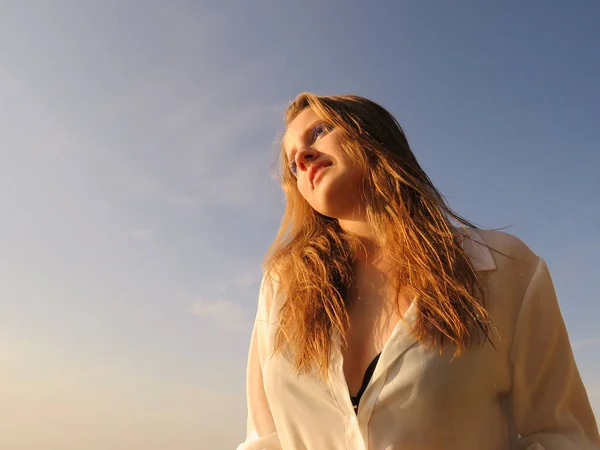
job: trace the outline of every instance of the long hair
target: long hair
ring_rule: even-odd
[[[418,163],[399,124],[387,110],[366,98],[351,95],[337,96],[318,96],[303,92],[289,106],[285,114],[285,125],[289,125],[304,109],[311,108],[325,123],[342,132],[342,150],[361,168],[364,175],[362,192],[367,221],[385,255],[393,263],[392,278],[396,294],[403,290],[417,297],[418,318],[411,329],[420,343],[441,351],[445,338],[453,344],[455,357],[476,341],[490,340],[490,319],[485,307],[483,282],[461,244],[466,235],[458,229],[475,226],[452,210]],[[286,206],[278,233],[265,258],[264,273],[276,272],[279,291],[286,299],[280,311],[274,343],[275,354],[289,350],[298,373],[310,373],[316,368],[325,380],[328,375],[328,365],[333,333],[338,333],[345,345],[349,319],[347,312],[347,291],[353,280],[355,252],[361,243],[341,228],[337,220],[320,214],[309,205],[297,189],[296,178],[291,173],[282,141],[280,156],[281,183],[286,199]]]

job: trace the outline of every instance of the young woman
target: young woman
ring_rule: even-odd
[[[580,378],[546,264],[516,237],[502,232],[480,230],[452,211],[419,165],[399,124],[384,108],[362,97],[301,95],[288,107],[281,153],[282,184],[287,201],[280,231],[267,255],[250,349],[247,374],[248,436],[238,450],[342,450],[492,450],[521,449],[537,450],[600,449],[597,425]]]

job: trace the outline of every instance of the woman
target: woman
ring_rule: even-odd
[[[546,263],[515,237],[501,232],[479,230],[450,209],[417,162],[398,123],[385,109],[367,99],[355,96],[320,97],[307,93],[299,95],[286,112],[286,131],[281,144],[282,182],[287,202],[279,233],[267,255],[257,314],[250,346],[247,379],[248,409],[248,435],[238,450],[272,449],[475,450],[526,449],[533,450],[600,449],[598,429],[572,353]]]

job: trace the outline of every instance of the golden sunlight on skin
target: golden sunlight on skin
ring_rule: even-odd
[[[297,166],[297,186],[301,194],[314,209],[325,216],[332,217],[342,220],[358,220],[356,200],[360,198],[360,188],[362,175],[341,149],[342,136],[339,130],[323,127],[320,119],[312,109],[306,109],[293,120],[288,127],[284,139],[284,146],[288,162]],[[329,165],[321,173],[317,172],[315,179],[311,181],[311,166],[313,169],[319,164]]]
[[[365,254],[356,254],[358,260],[377,258],[378,249],[371,228],[365,220],[365,210],[362,199],[361,187],[363,175],[354,162],[349,159],[342,148],[343,138],[339,130],[323,127],[323,122],[313,110],[309,108],[299,114],[289,125],[283,140],[286,159],[291,166],[295,164],[298,190],[311,207],[325,216],[337,218],[341,227],[349,233],[359,238],[364,246]],[[311,167],[323,163],[327,167],[311,183]]]

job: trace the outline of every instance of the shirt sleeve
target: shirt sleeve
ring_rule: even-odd
[[[266,283],[264,278],[260,289],[258,309],[251,337],[248,359],[246,384],[248,413],[247,422],[246,440],[238,446],[236,450],[281,450],[281,447],[263,384],[263,364],[268,349],[267,342],[268,310],[267,306],[269,302],[272,290],[266,286],[273,283]]]
[[[536,269],[525,294],[518,316],[511,352],[513,375],[512,403],[516,430],[520,434],[519,450],[600,450],[600,439],[596,422],[583,384],[577,368],[550,274],[544,261],[539,257]]]

